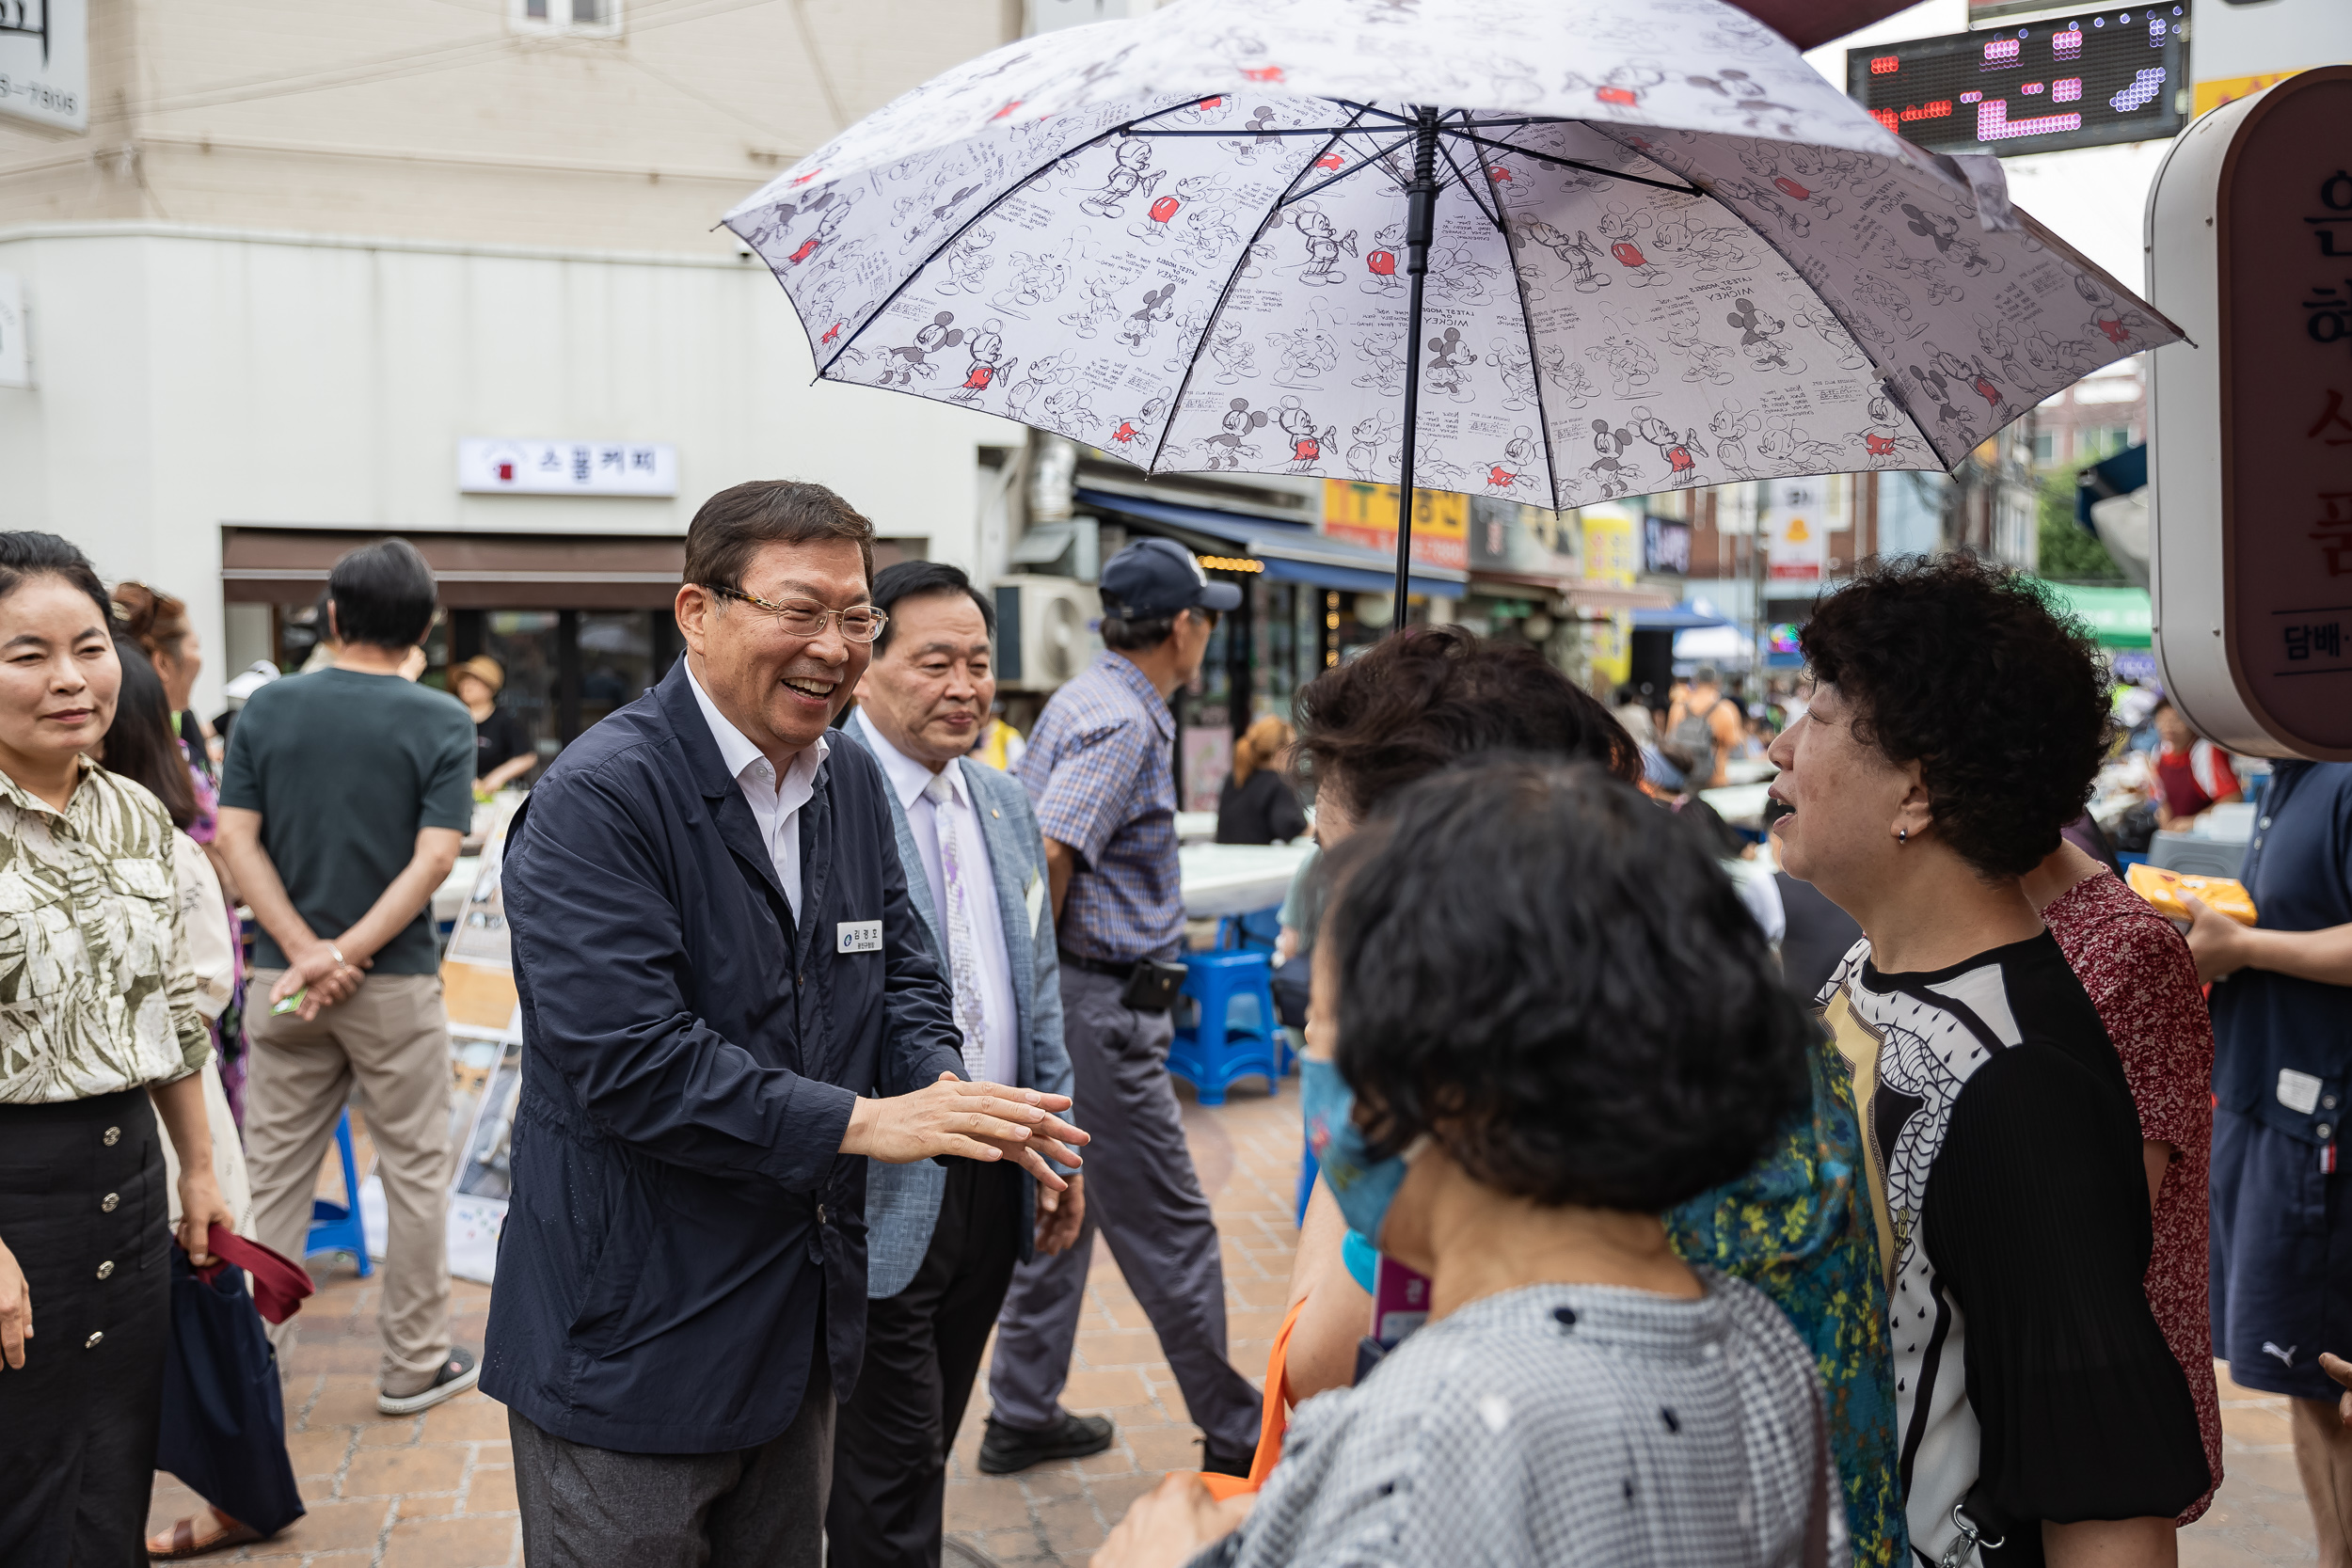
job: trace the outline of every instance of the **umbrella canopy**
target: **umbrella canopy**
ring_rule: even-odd
[[[1562,508],[1672,487],[1877,467],[1947,468],[2019,414],[2093,368],[2179,336],[2153,309],[2009,204],[1995,160],[1936,158],[1894,135],[1749,15],[1713,0],[1179,0],[1141,20],[1055,31],[965,63],[870,116],[731,212],[724,222],[767,261],[803,317],[821,377],[961,403],[1072,437],[1151,471],[1276,472],[1445,488]]]

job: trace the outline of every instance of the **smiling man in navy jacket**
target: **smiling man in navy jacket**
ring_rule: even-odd
[[[526,1555],[532,1565],[818,1564],[836,1404],[853,1391],[866,1334],[866,1160],[1012,1159],[1055,1190],[1086,1136],[1057,1117],[1066,1097],[965,1081],[949,991],[918,932],[882,776],[866,752],[824,738],[866,666],[883,617],[869,605],[872,525],[824,486],[771,481],[735,486],[707,500],[691,524],[675,614],[688,652],[657,687],[569,746],[511,824],[502,879],[526,1040],[513,1179],[481,1387],[509,1407]]]

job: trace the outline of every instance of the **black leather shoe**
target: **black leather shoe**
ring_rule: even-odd
[[[1013,1474],[1041,1463],[1084,1457],[1105,1451],[1114,1441],[1115,1427],[1108,1418],[1076,1416],[1064,1412],[1057,1426],[1035,1432],[1009,1427],[990,1417],[978,1456],[978,1470],[987,1475]]]
[[[1256,1445],[1241,1450],[1227,1450],[1213,1441],[1204,1440],[1201,1471],[1244,1479],[1249,1475],[1254,1460]]]

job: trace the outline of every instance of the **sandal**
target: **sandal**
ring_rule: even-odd
[[[151,1560],[164,1560],[187,1559],[262,1540],[262,1533],[212,1508],[205,1511],[217,1527],[214,1534],[199,1539],[197,1533],[198,1521],[206,1514],[178,1519],[169,1529],[148,1537],[145,1547]]]

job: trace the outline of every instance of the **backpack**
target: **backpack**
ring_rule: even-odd
[[[1710,765],[1707,771],[1711,772],[1711,760],[1714,754],[1715,741],[1709,722],[1712,712],[1730,699],[1719,696],[1716,704],[1704,712],[1690,710],[1670,729],[1666,744],[1691,757],[1694,764],[1706,759]]]

